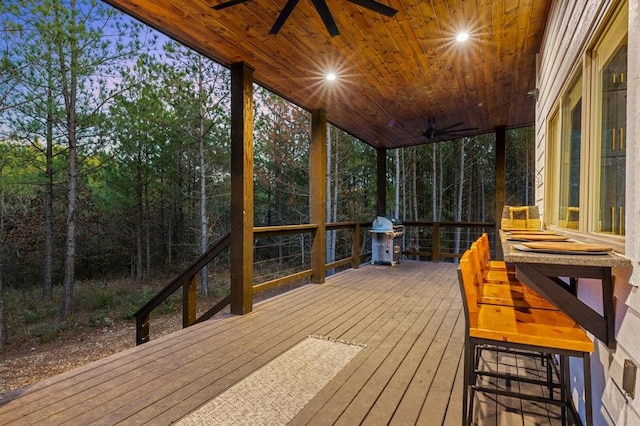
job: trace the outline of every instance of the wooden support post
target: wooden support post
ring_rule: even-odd
[[[231,312],[235,314],[244,314],[252,311],[253,297],[252,291],[253,281],[253,234],[254,216],[253,157],[253,69],[245,63],[238,63],[231,66],[231,224]]]
[[[432,236],[432,261],[435,263],[439,263],[440,257],[441,246],[440,241],[440,223],[434,221],[433,225]]]
[[[310,158],[310,213],[311,223],[318,227],[312,232],[311,260],[312,275],[311,279],[313,283],[320,284],[325,282],[326,246],[326,201],[327,149],[327,128],[326,111],[319,109],[312,111]]]
[[[387,170],[386,154],[387,152],[386,148],[377,148],[377,208],[376,208],[378,216],[386,216],[386,196],[387,184],[386,180]]]
[[[496,135],[495,164],[495,186],[496,190],[495,197],[495,218],[496,236],[499,235],[500,224],[501,224],[502,211],[506,202],[506,126],[499,126],[495,128]],[[496,244],[495,247],[496,255],[496,259],[503,260],[503,255],[501,244]]]
[[[194,324],[196,320],[197,310],[197,277],[195,274],[189,281],[188,285],[183,285],[183,328],[189,327],[189,326]]]

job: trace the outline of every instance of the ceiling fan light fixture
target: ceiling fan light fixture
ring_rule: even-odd
[[[328,72],[326,76],[326,80],[332,82],[330,81],[334,81],[338,78],[337,77],[336,73],[332,72]]]
[[[469,33],[465,31],[461,32],[459,32],[456,36],[456,41],[461,43],[467,41],[469,38]]]

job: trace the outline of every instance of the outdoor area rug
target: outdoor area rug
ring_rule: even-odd
[[[366,346],[361,344],[336,340],[320,336],[309,336],[299,343],[198,409],[176,423],[183,426],[196,425],[285,425]]]

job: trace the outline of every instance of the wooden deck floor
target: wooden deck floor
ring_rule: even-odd
[[[334,275],[324,285],[309,285],[258,304],[252,313],[244,316],[230,316],[203,323],[49,379],[0,398],[0,424],[170,424],[196,409],[310,335],[319,335],[366,344],[364,349],[298,413],[291,424],[459,425],[461,410],[461,357],[463,346],[464,321],[454,265],[445,263],[406,262],[394,267],[368,266]],[[534,406],[533,414],[521,413],[521,407],[491,401],[478,404],[482,424],[555,424],[546,411]]]

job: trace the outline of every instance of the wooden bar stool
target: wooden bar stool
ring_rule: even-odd
[[[497,271],[500,270],[506,271],[510,274],[515,274],[515,267],[511,264],[509,264],[501,260],[492,260],[491,255],[489,238],[487,233],[483,233],[476,241],[478,245],[480,251],[481,261],[483,261],[488,269]]]
[[[487,304],[478,303],[478,294],[481,284],[478,280],[469,256],[462,256],[458,270],[459,282],[466,318],[464,361],[463,424],[471,424],[473,415],[473,403],[476,392],[480,392],[541,402],[561,406],[564,425],[569,414],[576,425],[581,423],[573,404],[568,377],[568,357],[578,357],[583,359],[585,407],[587,425],[593,425],[592,410],[590,356],[594,349],[594,344],[576,322],[560,311]],[[524,393],[484,386],[477,380],[481,377],[487,376],[518,381],[529,381],[522,377],[481,370],[478,361],[479,357],[478,352],[491,347],[553,355],[559,358],[560,365],[559,384],[561,391],[560,399]]]
[[[502,271],[488,271],[484,274],[481,268],[483,264],[479,261],[475,242],[468,251],[464,253],[461,259],[466,259],[470,262],[476,277],[479,286],[478,293],[478,303],[503,305],[524,308],[529,308],[553,310],[558,310],[556,307],[528,286],[515,278],[515,276],[509,275]]]

